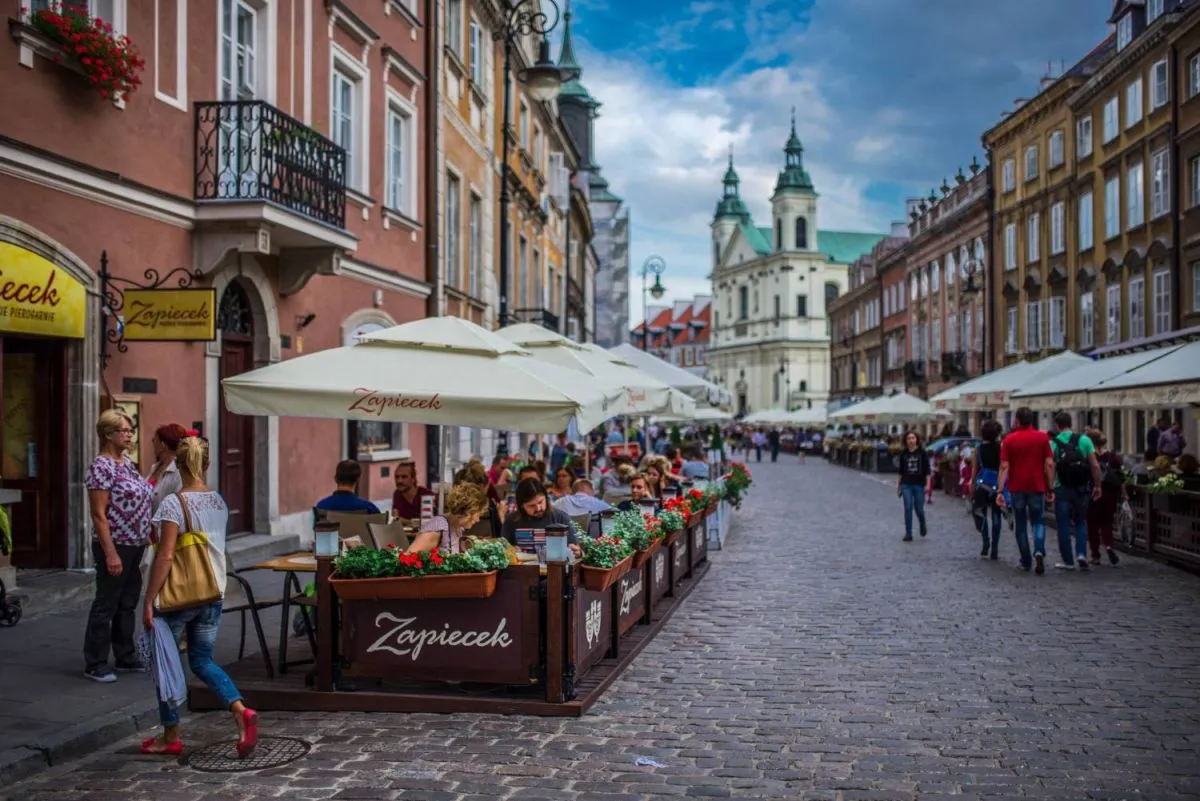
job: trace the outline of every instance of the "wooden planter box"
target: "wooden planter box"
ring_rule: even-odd
[[[650,547],[644,550],[635,551],[632,557],[632,564],[633,568],[641,568],[657,551],[661,544],[662,540],[657,540],[652,543]]]
[[[685,522],[684,528],[671,532],[665,533],[661,544],[668,547],[674,544],[681,534],[687,527]]]
[[[339,598],[345,601],[420,600],[451,599],[455,598],[482,599],[490,598],[496,590],[498,570],[485,573],[477,573],[369,579],[341,579],[335,575],[330,578],[330,582]]]
[[[606,569],[580,565],[580,582],[585,589],[595,592],[603,592],[607,590],[631,569],[633,556],[629,556],[613,567]]]

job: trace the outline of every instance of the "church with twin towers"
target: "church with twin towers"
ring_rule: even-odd
[[[831,334],[826,305],[848,290],[848,266],[870,250],[888,234],[823,230],[819,228],[819,195],[804,164],[804,149],[796,131],[794,110],[791,131],[783,149],[783,163],[770,199],[771,224],[759,227],[740,194],[740,183],[732,152],[711,226],[712,339],[707,355],[709,379],[732,392],[737,415],[772,409],[794,409],[824,406],[829,398]]]

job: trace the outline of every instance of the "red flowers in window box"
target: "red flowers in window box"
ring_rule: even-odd
[[[65,5],[60,12],[48,9],[40,9],[27,14],[31,27],[43,36],[58,45],[60,52],[56,59],[59,63],[68,60],[78,65],[92,87],[96,89],[101,98],[124,98],[133,93],[141,84],[140,74],[146,65],[138,49],[127,36],[114,34],[112,24]]]

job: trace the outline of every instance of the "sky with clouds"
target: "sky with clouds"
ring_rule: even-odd
[[[1032,96],[1052,61],[1056,70],[1068,68],[1104,37],[1112,0],[571,0],[574,34],[585,86],[603,104],[595,127],[597,159],[614,192],[625,198],[631,212],[631,325],[642,318],[640,264],[652,253],[667,259],[667,301],[709,291],[709,229],[729,148],[733,147],[743,195],[760,225],[769,223],[769,197],[781,164],[793,105],[808,167],[820,196],[819,226],[824,229],[883,231],[903,217],[904,197],[924,195],[982,153],[980,137],[1017,98]]]

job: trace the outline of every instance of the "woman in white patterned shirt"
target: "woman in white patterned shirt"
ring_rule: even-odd
[[[454,553],[462,551],[462,541],[468,531],[479,522],[483,514],[488,511],[488,500],[484,491],[472,482],[454,485],[447,497],[444,514],[435,516],[424,524],[408,549],[409,552],[425,552],[437,547],[441,551]]]

